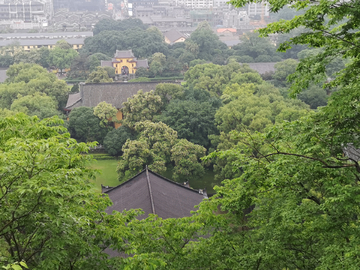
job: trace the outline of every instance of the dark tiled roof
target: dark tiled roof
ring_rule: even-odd
[[[6,72],[8,70],[0,70],[0,83],[6,82],[5,81],[7,77]]]
[[[74,94],[69,94],[69,95],[65,109],[70,109],[74,108],[74,105],[79,102],[81,101],[81,95],[80,93],[76,93]]]
[[[204,196],[197,191],[167,179],[151,171],[146,169],[134,177],[118,186],[106,191],[113,203],[113,205],[107,208],[106,212],[110,214],[115,210],[120,212],[124,210],[137,209],[142,209],[146,214],[139,217],[141,218],[146,218],[148,214],[152,213],[157,215],[162,218],[178,218],[192,215],[191,211],[195,210],[194,206],[199,204],[203,200]]]
[[[96,83],[80,84],[81,102],[81,106],[89,107],[93,107],[97,106],[100,102],[104,101],[112,105],[116,108],[121,108],[123,103],[136,94],[139,90],[143,90],[143,92],[148,92],[155,89],[158,82],[125,82],[123,83]]]
[[[229,47],[231,47],[239,44],[242,42],[238,39],[230,40],[223,40],[219,39],[224,43]]]
[[[115,57],[116,58],[133,58],[135,57],[132,52],[132,50],[120,51],[116,50]]]
[[[356,148],[355,148],[353,144],[348,144],[343,150],[344,154],[349,158],[355,161],[359,161],[360,159],[360,149]]]
[[[120,83],[80,83],[80,93],[74,94],[70,94],[68,98],[67,104],[64,110],[70,110],[76,107],[84,106],[87,107],[93,107],[97,106],[100,102],[104,101],[110,104],[119,109],[122,108],[122,104],[127,101],[127,99],[137,94],[139,90],[143,90],[143,92],[148,92],[155,89],[157,84],[162,82],[122,82]],[[175,82],[168,82],[173,83],[180,84]]]
[[[57,42],[64,39],[12,39],[6,40],[8,39],[4,40],[0,40],[0,47],[7,46],[15,43],[20,45],[21,46],[39,46],[56,45]],[[75,45],[84,44],[84,39],[86,38],[72,38],[70,39],[65,39],[70,45]]]
[[[101,60],[101,67],[107,67],[105,66],[112,67],[113,67],[112,62],[113,61],[109,61]]]
[[[179,39],[181,38],[185,38],[185,36],[175,29],[171,29],[171,30],[165,33],[164,34],[165,38],[166,36],[170,42],[173,43]]]
[[[138,68],[142,67],[147,68],[149,67],[148,62],[148,60],[146,59],[144,60],[136,60],[136,68]]]
[[[264,74],[268,72],[275,72],[275,67],[274,67],[277,62],[262,62],[258,63],[247,63],[250,67],[251,68],[256,71],[260,74]]]
[[[39,39],[48,38],[68,38],[85,37],[89,37],[93,36],[93,32],[63,32],[47,33],[43,32],[41,33],[6,33],[0,34],[0,38],[14,38],[21,39],[28,38],[26,39],[33,38],[41,38]]]

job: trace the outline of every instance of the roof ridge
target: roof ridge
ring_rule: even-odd
[[[151,187],[151,184],[148,172],[148,167],[146,164],[146,175],[148,186],[150,196],[150,200],[153,214],[156,214],[155,209],[154,201]]]
[[[188,190],[196,193],[200,195],[199,190],[190,188],[172,180],[168,179],[165,177],[159,174],[154,172],[146,166],[147,167],[140,172],[131,178],[115,187],[112,188],[104,192],[105,193],[107,193],[120,187],[131,181],[135,178],[141,174],[145,172],[147,173],[149,171],[153,174],[164,180],[176,185],[177,185]],[[147,176],[148,178],[148,175]]]

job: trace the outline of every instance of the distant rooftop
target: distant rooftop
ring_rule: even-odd
[[[58,38],[58,39],[69,38],[78,38],[83,37],[81,38],[89,37],[93,36],[93,32],[56,32],[54,33],[10,33],[0,34],[0,39],[28,39],[33,39],[31,38],[37,39]]]
[[[76,38],[72,38],[70,39],[18,39],[0,40],[0,47],[2,47],[10,45],[16,43],[20,45],[21,46],[41,46],[54,45],[60,40],[65,40],[71,45],[84,44],[84,38],[80,38],[74,39]]]
[[[250,68],[256,71],[260,74],[264,74],[268,72],[275,72],[275,67],[274,67],[277,62],[260,62],[258,63],[245,63],[247,64],[251,67]]]
[[[181,33],[175,29],[171,29],[171,30],[166,32],[165,34],[164,32],[164,36],[171,42],[169,43],[173,43],[181,38],[185,38],[185,36]]]
[[[126,50],[122,51],[116,50],[115,56],[113,57],[118,58],[134,58],[135,56],[133,54],[132,50]]]
[[[103,188],[103,192],[108,194],[113,203],[113,205],[107,208],[106,212],[110,214],[114,211],[122,212],[123,210],[138,209],[142,209],[146,214],[140,218],[146,218],[149,213],[156,214],[162,218],[178,218],[190,216],[192,211],[196,210],[195,206],[199,204],[203,199],[207,197],[203,190],[195,190],[183,185],[170,180],[160,175],[155,173],[148,169],[146,169],[141,172],[132,178],[116,187],[112,188],[107,187]]]

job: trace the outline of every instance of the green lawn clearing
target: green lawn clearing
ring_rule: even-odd
[[[94,181],[96,188],[100,193],[101,191],[101,184],[111,186],[113,187],[119,185],[119,181],[117,180],[117,176],[116,169],[118,161],[115,159],[104,159],[100,160],[97,160],[92,162],[90,166],[91,168],[100,170],[100,175],[99,173]],[[96,154],[92,156],[94,156],[95,160],[96,158]]]

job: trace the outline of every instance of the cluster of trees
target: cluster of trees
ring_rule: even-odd
[[[310,109],[308,105],[299,100],[294,100],[283,96],[278,88],[263,80],[260,75],[247,66],[232,61],[227,65],[203,64],[192,67],[185,74],[186,85],[166,84],[158,84],[155,90],[145,93],[141,91],[123,104],[121,111],[123,116],[122,127],[115,130],[110,122],[101,124],[102,119],[116,119],[116,109],[109,104],[100,104],[95,108],[76,107],[69,115],[69,129],[71,136],[81,142],[96,141],[104,145],[106,151],[112,155],[120,156],[118,171],[121,182],[141,171],[146,164],[153,170],[159,173],[163,173],[171,168],[174,173],[173,178],[181,180],[188,179],[198,179],[204,172],[205,166],[210,166],[221,180],[238,175],[231,169],[231,158],[214,158],[211,164],[200,163],[200,158],[206,154],[218,150],[226,150],[237,145],[229,134],[233,131],[241,131],[244,127],[251,132],[262,132],[274,124],[285,121],[293,121],[309,113]],[[187,164],[185,160],[186,155],[193,155],[193,160]],[[180,162],[176,157],[184,153],[184,160]],[[102,117],[95,111],[100,111],[108,117]],[[157,54],[159,61],[164,59],[163,55]],[[188,150],[182,151],[185,146]]]
[[[64,81],[57,79],[56,75],[50,73],[42,67],[35,64],[22,63],[12,65],[7,71],[7,77],[8,77],[4,83],[0,85],[0,111],[1,115],[10,115],[20,111],[31,116],[35,115],[42,119],[56,115],[61,116],[68,97],[69,89],[67,85]]]
[[[54,49],[48,49],[47,47],[43,47],[39,49],[32,49],[28,51],[23,50],[16,42],[1,49],[0,62],[0,67],[8,67],[13,64],[24,63],[37,64],[45,68],[65,69],[70,68],[71,64],[78,54],[76,50],[74,50],[70,44],[63,40],[59,40],[56,44]]]
[[[69,137],[61,121],[56,118],[41,120],[21,114],[0,119],[0,263],[13,267],[23,265],[23,260],[32,269],[135,269],[359,269],[359,178],[359,124],[358,108],[360,94],[358,78],[359,64],[358,36],[360,3],[353,1],[336,3],[324,1],[320,6],[309,2],[270,1],[269,6],[274,12],[288,5],[305,11],[293,20],[276,22],[261,31],[264,36],[274,32],[287,32],[301,26],[313,30],[301,34],[279,47],[285,50],[293,44],[320,47],[319,53],[300,60],[295,73],[289,76],[291,94],[295,96],[312,84],[324,83],[329,65],[338,56],[348,59],[346,67],[334,73],[334,78],[323,85],[333,91],[327,105],[313,112],[299,100],[285,98],[278,89],[245,66],[232,62],[225,66],[210,64],[196,65],[186,72],[186,85],[161,85],[153,92],[139,93],[125,103],[122,111],[124,116],[122,128],[117,130],[123,140],[129,134],[123,145],[119,173],[131,175],[145,162],[156,168],[172,163],[179,177],[196,175],[201,171],[199,157],[204,156],[204,149],[211,153],[201,160],[213,163],[226,180],[217,189],[217,194],[201,203],[198,210],[191,217],[164,220],[154,215],[142,220],[133,218],[140,212],[132,211],[108,215],[103,211],[110,203],[105,195],[93,193],[88,181],[94,174],[86,165],[90,158],[86,153],[92,144],[78,143]],[[191,140],[200,140],[198,135],[179,132],[192,124],[193,117],[172,111],[176,104],[183,103],[179,110],[187,109],[192,113],[192,101],[197,101],[199,113],[209,103],[212,109],[204,109],[208,114],[213,113],[213,122],[218,132],[210,135],[210,145],[194,144]],[[97,125],[105,129],[110,127],[109,118],[114,116],[115,110],[104,103],[98,109],[89,108],[98,120]],[[20,84],[30,75],[14,70],[11,84]],[[103,252],[107,247],[129,255],[111,259]],[[234,0],[232,4],[243,5],[247,0]],[[180,121],[170,122],[173,116],[179,116]]]

